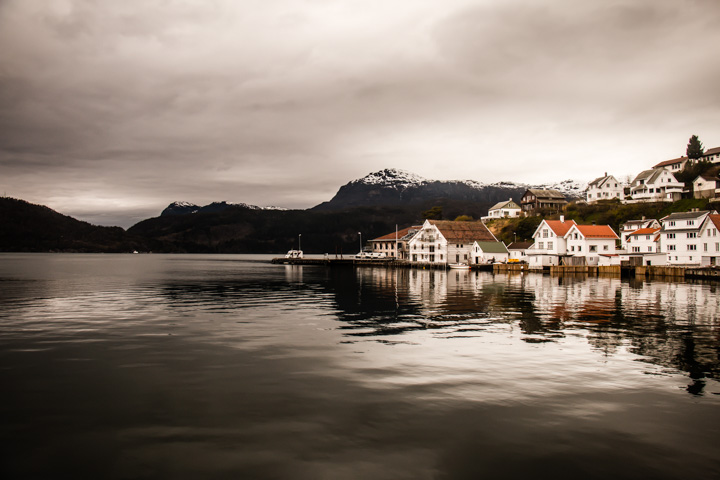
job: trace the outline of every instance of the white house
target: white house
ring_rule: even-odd
[[[700,265],[702,251],[700,246],[701,242],[700,235],[703,224],[709,215],[714,212],[694,210],[690,212],[681,212],[673,213],[659,220],[662,226],[660,232],[661,252],[668,254],[668,265]]]
[[[369,242],[374,253],[384,253],[389,257],[394,257],[403,260],[408,260],[408,254],[407,243],[423,226],[411,226],[374,239]]]
[[[702,157],[702,160],[708,161],[714,164],[720,163],[720,147],[715,147],[705,151]]]
[[[712,199],[720,197],[720,179],[717,175],[713,176],[714,175],[700,174],[693,182],[693,194],[694,198],[707,198]]]
[[[627,239],[630,234],[639,229],[652,228],[659,229],[661,225],[657,219],[647,219],[643,217],[639,220],[629,220],[620,225],[620,235],[622,248],[627,251]]]
[[[490,208],[487,216],[481,217],[481,221],[485,222],[489,220],[500,218],[510,218],[519,217],[521,214],[521,207],[511,199],[507,201],[499,202]]]
[[[533,242],[514,242],[507,246],[507,248],[509,255],[508,261],[521,262],[527,262],[527,251],[533,244]]]
[[[677,173],[683,170],[685,166],[688,161],[688,157],[682,156],[677,158],[661,162],[655,165],[652,169],[658,169],[662,168],[672,173]]]
[[[715,266],[720,265],[720,215],[710,214],[704,221],[699,233],[701,248],[701,266]]]
[[[605,175],[594,180],[589,183],[586,192],[586,197],[587,203],[593,203],[602,200],[609,200],[616,199],[620,200],[624,199],[624,187],[622,183],[617,180],[614,176],[610,175],[609,176],[606,171]]]
[[[464,222],[433,220],[426,220],[422,227],[408,242],[408,248],[409,260],[413,263],[443,264],[456,263],[470,263],[474,241],[489,241],[494,242],[498,241],[482,222]]]
[[[570,228],[564,237],[567,243],[567,254],[573,257],[585,259],[582,263],[589,265],[598,265],[600,262],[600,255],[608,256],[617,254],[615,244],[619,238],[613,229],[608,225],[579,225],[575,224]],[[577,263],[573,261],[569,263]]]
[[[672,173],[664,168],[655,168],[650,170],[646,170],[637,175],[631,184],[630,191],[631,202],[672,202],[680,199],[684,188],[684,184],[676,179]]]
[[[632,254],[636,255],[641,254],[656,253],[660,252],[659,244],[660,238],[660,228],[643,228],[635,231],[628,235],[626,250],[628,254]]]
[[[509,255],[508,249],[503,242],[495,241],[475,241],[472,246],[471,262],[475,264],[502,262],[507,262]]]
[[[572,220],[565,220],[564,216],[560,216],[560,220],[543,220],[537,228],[533,235],[534,244],[526,251],[529,268],[541,268],[545,266],[556,265],[560,265],[560,258],[567,254],[565,235],[572,226],[577,224]]]

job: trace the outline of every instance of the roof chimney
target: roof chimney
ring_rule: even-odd
[[[604,172],[604,176],[607,177],[608,176],[607,172]]]
[[[560,219],[561,223],[564,223],[565,219],[564,215],[560,215]]]
[[[646,216],[642,216],[641,220],[644,221],[646,220]]]

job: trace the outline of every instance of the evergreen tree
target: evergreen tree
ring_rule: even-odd
[[[689,159],[698,159],[702,157],[704,153],[704,148],[697,135],[692,135],[689,140],[686,151],[686,154]]]

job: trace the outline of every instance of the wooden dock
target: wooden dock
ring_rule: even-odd
[[[433,263],[424,263],[412,262],[405,260],[396,260],[392,258],[378,259],[333,258],[290,258],[278,257],[271,260],[272,264],[293,265],[308,265],[334,267],[343,266],[359,266],[372,267],[395,268],[443,269],[444,270],[449,268],[447,264]],[[481,265],[471,265],[471,270],[480,271],[492,271],[492,265],[487,264]]]

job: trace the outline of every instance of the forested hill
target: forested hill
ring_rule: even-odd
[[[143,239],[133,237],[120,227],[108,227],[96,226],[59,213],[47,207],[8,197],[0,197],[0,251],[9,252],[47,252],[51,251],[64,252],[128,252],[145,249],[145,243]]]

